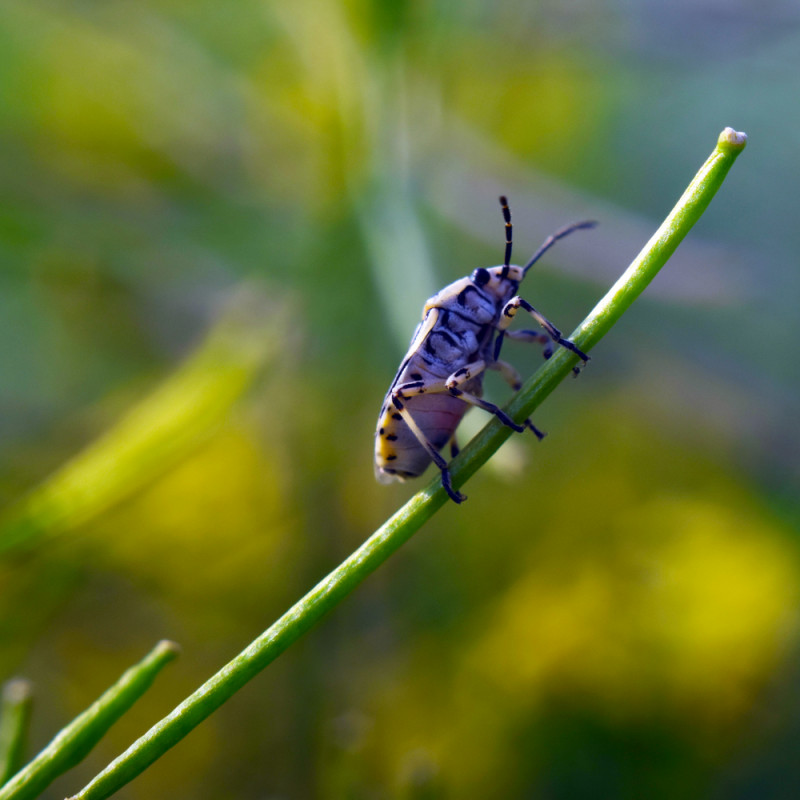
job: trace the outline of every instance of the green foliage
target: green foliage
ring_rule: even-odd
[[[12,679],[3,684],[0,702],[0,788],[23,766],[25,755],[26,741],[32,704],[31,692],[29,683],[22,679]]]
[[[179,648],[172,642],[160,642],[143,660],[126,671],[115,684],[111,687],[85,711],[57,734],[47,747],[0,788],[0,797],[4,800],[25,800],[38,797],[55,778],[81,761],[107,731],[139,698],[149,688],[159,671],[177,655]]]
[[[282,653],[357,586],[404,543],[446,502],[446,494],[437,479],[432,488],[415,496],[333,572],[328,575],[265,632],[127,750],[74,797],[84,800],[102,800],[113,794],[168,751]],[[720,135],[718,145],[668,218],[639,256],[572,336],[578,345],[590,350],[648,285],[706,207],[746,142],[746,137],[728,128]],[[508,407],[518,421],[527,417],[574,368],[578,360],[575,354],[561,347],[530,380]],[[457,485],[486,461],[510,435],[510,430],[494,418],[454,462],[453,473]],[[72,764],[78,759],[70,754],[73,735],[64,733],[6,788],[8,799],[35,796],[35,788],[24,794],[22,787],[44,785],[48,778],[29,779],[27,774],[40,775],[37,762],[51,764],[60,757]],[[76,721],[73,726],[91,727],[94,734],[105,727]],[[525,596],[514,601],[513,606],[528,609]],[[508,638],[508,632],[495,628],[500,643]],[[91,469],[83,482],[92,486]],[[593,604],[596,599],[590,591],[586,598]],[[80,757],[89,745],[80,746]],[[118,449],[104,444],[101,449]]]
[[[124,789],[128,797],[336,797],[488,795],[559,797],[725,795],[796,783],[797,465],[798,335],[795,212],[798,49],[779,11],[764,9],[757,26],[734,10],[724,19],[682,6],[658,11],[597,4],[435,3],[306,0],[296,3],[54,3],[10,0],[0,10],[0,518],[8,531],[33,533],[0,562],[0,662],[3,677],[25,674],[38,695],[29,749],[38,751],[159,638],[179,639],[186,653],[110,731],[85,760],[44,792],[62,798],[87,782],[339,562],[414,490],[371,482],[371,436],[380,400],[429,292],[503,253],[497,194],[511,196],[518,261],[554,229],[574,219],[598,218],[598,230],[553,252],[526,281],[525,296],[567,331],[617,276],[680,192],[721,123],[736,122],[757,142],[659,279],[592,353],[592,365],[535,412],[545,442],[514,438],[470,481],[466,508],[443,507],[417,537],[320,626],[191,733],[190,739]],[[539,366],[539,357],[512,342],[507,355],[527,377]],[[228,297],[256,296],[255,318]],[[490,384],[492,399],[505,404],[509,393]],[[216,357],[196,359],[214,340]]]

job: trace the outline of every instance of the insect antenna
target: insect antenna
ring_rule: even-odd
[[[523,275],[557,242],[577,230],[594,228],[597,224],[597,221],[582,221],[567,226],[557,231],[549,236],[523,268]]]
[[[503,217],[505,222],[505,232],[506,236],[503,269],[501,274],[502,278],[506,278],[508,274],[512,249],[512,237],[513,229],[511,219],[511,213],[506,196],[500,196],[499,200],[502,208]]]

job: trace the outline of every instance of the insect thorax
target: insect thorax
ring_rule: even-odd
[[[504,306],[517,291],[520,282],[504,275],[502,266],[488,269],[479,268],[471,276],[454,282],[427,301],[425,308],[426,314],[436,308],[439,317],[420,350],[420,356],[438,372],[450,368],[451,372],[487,353]]]

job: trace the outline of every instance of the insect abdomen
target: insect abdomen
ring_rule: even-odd
[[[388,407],[381,417],[376,438],[376,474],[382,482],[419,476],[431,462],[431,457],[389,402]],[[404,401],[414,420],[437,450],[441,449],[452,437],[468,407],[466,403],[453,396],[441,394],[434,394],[408,398]]]

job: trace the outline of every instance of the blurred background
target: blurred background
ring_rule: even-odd
[[[5,0],[0,15],[0,674],[32,679],[37,694],[30,744],[36,751],[162,637],[178,640],[184,652],[82,765],[49,788],[46,798],[70,795],[256,636],[353,549],[424,482],[384,488],[372,478],[372,439],[378,410],[427,297],[444,284],[502,259],[503,229],[497,195],[508,193],[514,218],[515,262],[523,262],[552,230],[575,219],[596,218],[601,226],[559,244],[529,276],[522,293],[566,332],[573,329],[646,242],[712,149],[723,126],[748,132],[749,143],[714,202],[659,277],[592,355],[590,368],[557,390],[534,416],[548,438],[517,437],[469,484],[465,506],[450,505],[325,621],[118,796],[128,798],[795,797],[800,774],[795,750],[800,724],[798,505],[800,276],[798,265],[800,5],[783,0],[754,7],[750,2],[346,0],[107,3]],[[527,376],[542,360],[530,347],[509,342],[505,354]],[[488,395],[504,403],[509,389],[489,379]],[[464,427],[474,432],[486,419],[473,410]]]

